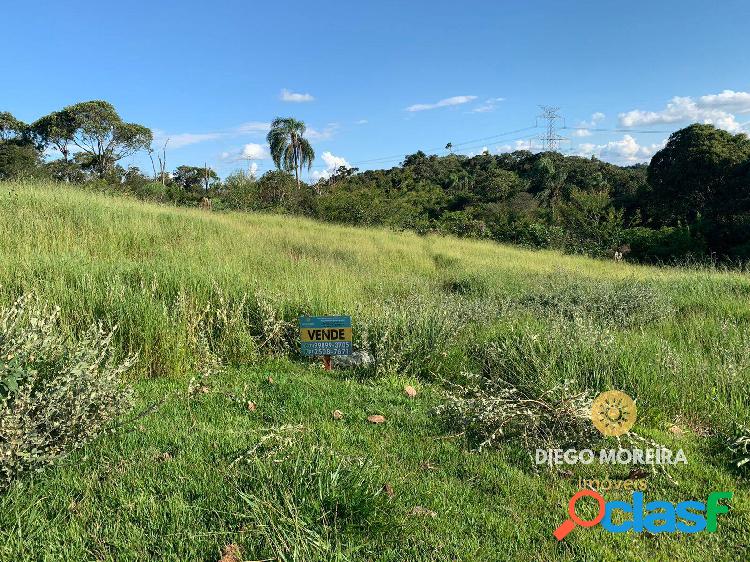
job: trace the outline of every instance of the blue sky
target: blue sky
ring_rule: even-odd
[[[534,128],[540,104],[559,106],[568,128],[559,132],[570,140],[561,144],[568,153],[593,154],[618,164],[646,161],[671,132],[692,121],[711,122],[732,131],[750,130],[750,47],[748,43],[749,1],[663,1],[491,2],[467,4],[440,1],[314,2],[164,1],[94,2],[3,2],[3,55],[0,61],[0,107],[27,121],[69,104],[90,99],[105,99],[114,104],[124,119],[152,127],[160,144],[168,137],[167,166],[208,163],[222,174],[255,164],[261,172],[273,167],[264,149],[267,125],[275,116],[294,116],[305,121],[317,155],[313,175],[344,162],[363,168],[391,167],[417,149],[438,153],[451,141],[462,154],[539,147],[540,128]],[[141,154],[123,162],[151,171],[148,158]]]

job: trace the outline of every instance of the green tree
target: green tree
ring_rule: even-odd
[[[61,158],[46,163],[44,166],[48,175],[52,178],[59,181],[78,183],[83,183],[86,179],[86,174],[79,163],[75,159],[67,160]]]
[[[294,190],[295,180],[288,172],[272,170],[263,174],[257,182],[258,196],[262,205],[267,207],[280,205]],[[296,187],[299,191],[299,182]]]
[[[543,206],[551,208],[560,200],[567,176],[567,173],[560,167],[555,165],[548,152],[540,157],[535,163],[531,171],[531,185],[532,189],[536,194]]]
[[[681,223],[692,224],[700,217],[718,218],[733,206],[734,197],[730,197],[730,191],[736,191],[737,176],[743,173],[743,166],[750,158],[750,141],[745,134],[734,135],[711,125],[695,124],[672,133],[665,147],[654,155],[648,169],[648,181],[652,189],[651,197],[650,214],[659,224],[674,225]]]
[[[359,171],[359,168],[353,167],[348,167],[343,165],[334,170],[329,177],[321,177],[314,186],[316,193],[320,194],[323,190],[324,187],[331,187],[342,181],[344,181],[348,179]]]
[[[39,152],[30,140],[28,125],[16,118],[10,112],[0,112],[0,179],[12,179],[33,176],[39,172],[40,160]]]
[[[243,170],[236,170],[228,175],[223,182],[221,197],[225,208],[229,209],[247,211],[253,210],[259,207],[258,183],[254,177],[250,173]]]
[[[308,140],[303,137],[307,127],[303,122],[292,118],[276,118],[272,123],[267,139],[273,160],[278,169],[288,172],[294,171],[298,190],[300,186],[300,176],[302,167],[306,165],[310,169],[315,157],[314,151]]]
[[[75,133],[70,140],[88,156],[87,164],[100,177],[104,178],[113,167],[117,161],[138,151],[149,147],[153,139],[152,131],[144,126],[132,123],[127,123],[122,120],[112,105],[104,101],[97,100],[80,103],[66,107],[63,111],[70,115],[74,123]]]
[[[32,124],[30,129],[40,150],[42,150],[48,146],[53,146],[62,154],[64,162],[68,162],[70,150],[70,145],[73,141],[76,131],[76,123],[73,115],[68,109],[51,113],[39,119]]]
[[[40,157],[39,153],[33,145],[26,143],[22,143],[6,140],[0,140],[0,179],[15,179],[32,177],[38,174],[40,169]]]
[[[203,190],[204,194],[208,194],[211,189],[216,187],[219,181],[219,177],[213,169],[206,167],[199,167],[182,165],[175,170],[172,178],[173,182],[184,190],[191,193],[196,193]]]
[[[565,233],[563,242],[564,250],[570,253],[582,253],[594,256],[608,256],[622,243],[624,226],[623,221],[623,211],[612,207],[610,194],[606,191],[589,192],[576,189],[572,191],[568,202],[558,204],[555,208],[555,214],[558,222],[563,228]]]
[[[405,167],[415,166],[419,164],[424,162],[428,157],[422,150],[418,150],[416,153],[405,156],[405,158],[402,164],[404,168]]]
[[[150,178],[145,175],[137,166],[130,166],[125,171],[122,178],[122,183],[127,187],[133,189],[138,190],[150,182]]]
[[[27,135],[28,127],[24,122],[17,119],[9,112],[0,112],[0,141],[20,141]]]

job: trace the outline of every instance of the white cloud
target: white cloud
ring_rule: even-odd
[[[487,146],[483,146],[480,150],[467,152],[465,156],[472,157],[485,153],[492,154],[499,154],[522,150],[536,151],[531,140],[517,140],[512,144],[496,145],[492,150]]]
[[[232,151],[223,152],[221,155],[221,159],[235,162],[241,160],[262,160],[270,158],[267,148],[263,145],[255,143],[247,143],[240,149]]]
[[[466,157],[472,158],[476,156],[481,155],[486,153],[489,154],[490,152],[489,148],[487,146],[483,146],[480,150],[476,151],[470,151],[464,155],[468,156]]]
[[[268,158],[269,156],[265,146],[255,143],[247,143],[243,148],[241,154],[241,158],[251,160],[260,160]]]
[[[239,134],[244,134],[267,133],[270,129],[270,123],[266,122],[252,121],[250,122],[242,123],[233,130]]]
[[[535,148],[532,140],[516,140],[515,143],[515,150],[526,150],[533,151]]]
[[[603,160],[619,163],[624,163],[631,164],[648,161],[653,155],[665,145],[666,141],[649,145],[640,145],[633,136],[626,134],[621,140],[611,141],[604,144],[583,143],[578,146],[578,154],[581,156],[595,156]]]
[[[166,134],[158,130],[154,136],[154,146],[162,147],[168,138],[167,149],[176,149],[195,144],[208,141],[215,140],[225,135],[222,133],[196,133]]]
[[[167,149],[177,149],[191,145],[225,138],[229,138],[249,134],[266,133],[270,128],[270,123],[253,121],[241,124],[241,125],[226,130],[206,133],[188,133],[170,134],[158,129],[154,129],[154,147],[162,147],[168,139]]]
[[[322,154],[322,158],[326,165],[328,169],[337,169],[342,166],[344,166],[348,168],[351,167],[346,159],[342,157],[333,155],[331,152],[327,151]]]
[[[577,128],[573,129],[573,136],[580,137],[584,137],[591,136],[593,133],[589,129],[595,128],[605,119],[606,115],[601,112],[596,112],[591,115],[591,119],[587,121],[585,120],[578,122]]]
[[[638,109],[619,114],[619,121],[622,126],[628,127],[659,124],[669,124],[685,122],[699,122],[713,125],[733,133],[740,132],[743,124],[738,123],[733,112],[738,113],[750,112],[750,93],[725,90],[718,94],[705,95],[698,98],[676,96],[669,101],[664,109],[657,111],[649,111]]]
[[[487,146],[483,146],[479,151],[475,152],[470,152],[467,156],[473,157],[478,155],[489,154],[489,149]]]
[[[496,147],[496,153],[503,153],[523,150],[534,151],[535,149],[531,140],[527,140],[516,140],[513,145],[509,144],[501,145]]]
[[[330,151],[326,151],[321,156],[326,166],[326,169],[322,171],[315,170],[310,173],[311,177],[315,180],[326,179],[332,175],[339,167],[343,166],[347,168],[351,168],[351,166],[347,160],[343,157],[334,155]]]
[[[473,109],[471,113],[481,113],[494,111],[498,103],[503,101],[506,99],[501,97],[494,98],[490,98],[486,100],[483,104]]]
[[[318,141],[327,140],[333,137],[340,127],[339,123],[329,123],[321,130],[310,127],[307,126],[305,136],[310,140]]]
[[[455,96],[443,99],[437,102],[429,104],[422,103],[411,105],[404,110],[410,112],[415,112],[434,109],[437,108],[465,104],[477,99],[477,96],[465,95],[461,96]]]
[[[719,94],[704,95],[699,98],[700,105],[711,108],[723,109],[727,111],[741,113],[746,113],[750,112],[750,93],[746,92],[736,92],[732,90],[725,90]]]
[[[360,125],[367,124],[369,121],[366,119],[361,119],[355,122],[356,125]]]
[[[287,102],[299,103],[302,102],[312,102],[315,98],[311,94],[307,93],[296,93],[285,88],[281,90],[280,97],[281,100]]]
[[[258,164],[256,162],[252,162],[250,168],[249,167],[249,172],[251,176],[256,177],[258,172],[259,168]]]

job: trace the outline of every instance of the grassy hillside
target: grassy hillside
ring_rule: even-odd
[[[152,412],[51,469],[16,483],[0,500],[0,559],[214,560],[226,544],[238,543],[246,559],[508,559],[739,559],[746,549],[750,523],[748,486],[723,444],[738,426],[750,424],[750,281],[744,273],[638,267],[463,240],[340,227],[290,217],[212,213],[152,205],[56,185],[0,184],[0,301],[6,304],[25,292],[60,307],[64,327],[74,333],[95,320],[119,326],[116,344],[123,354],[137,351],[140,360],[131,375],[140,410],[155,404]],[[703,499],[711,490],[735,490],[731,513],[721,521],[718,533],[689,536],[612,535],[598,528],[574,533],[558,545],[550,533],[562,520],[579,476],[594,477],[598,467],[566,472],[533,469],[517,443],[477,453],[473,442],[434,413],[449,383],[464,381],[462,372],[489,370],[511,380],[552,387],[565,381],[590,393],[619,388],[638,400],[640,433],[688,454],[689,466],[649,477],[649,498],[670,500]],[[295,319],[301,313],[353,315],[356,347],[367,348],[376,360],[372,369],[326,373],[295,353]],[[367,424],[365,417],[377,413],[387,417],[384,425]],[[403,396],[405,383],[418,388],[415,400]],[[612,476],[626,477],[627,467],[611,468]],[[415,505],[429,509],[436,516],[414,514]],[[206,367],[217,360],[225,367],[219,374]],[[345,413],[342,421],[331,418],[335,408]]]

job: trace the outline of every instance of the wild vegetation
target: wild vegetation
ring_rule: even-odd
[[[750,280],[740,271],[711,267],[655,268],[435,235],[334,225],[299,217],[177,208],[62,184],[24,181],[0,183],[0,302],[6,311],[23,295],[56,308],[53,340],[88,357],[91,325],[102,324],[111,361],[108,373],[138,357],[131,368],[115,377],[133,390],[133,407],[116,421],[116,431],[75,442],[50,470],[19,475],[0,497],[0,559],[216,560],[229,547],[247,559],[517,560],[597,558],[668,559],[696,557],[729,560],[742,558],[750,525],[746,459],[750,404]],[[579,478],[627,478],[629,467],[538,468],[530,462],[528,443],[559,443],[581,436],[580,407],[587,397],[613,387],[637,399],[639,435],[685,453],[689,464],[646,475],[649,497],[674,501],[703,498],[711,489],[736,492],[717,533],[643,537],[578,529],[559,545],[550,534],[561,523]],[[367,349],[375,360],[371,366],[329,373],[297,354],[296,319],[299,314],[352,314],[356,349]],[[17,412],[16,397],[5,384],[4,412]],[[6,354],[0,373],[15,373]],[[93,422],[112,429],[109,414]],[[383,415],[385,423],[367,423],[371,414]],[[495,431],[505,419],[514,420],[505,432]],[[404,394],[405,384],[417,389],[415,398]]]
[[[165,146],[159,154],[151,148],[152,134],[147,127],[124,122],[110,104],[101,100],[75,104],[25,125],[8,112],[0,113],[0,179],[49,178],[60,181],[83,183],[95,189],[130,194],[148,200],[189,205],[210,204],[216,210],[258,210],[297,214],[332,222],[363,226],[380,226],[487,239],[538,248],[551,248],[570,253],[654,263],[719,262],[743,265],[750,257],[750,141],[745,134],[732,134],[711,125],[695,124],[675,132],[648,165],[618,166],[592,158],[523,151],[493,155],[485,153],[471,157],[451,153],[441,157],[418,152],[405,156],[401,165],[385,171],[341,167],[310,186],[301,180],[303,168],[312,166],[316,154],[305,136],[305,123],[291,117],[274,119],[267,137],[271,155],[278,169],[258,178],[239,170],[223,180],[209,167],[181,165],[167,172]],[[125,169],[117,163],[137,150],[148,150],[153,168],[150,176],[136,167]],[[56,160],[42,158],[44,153],[62,155]]]
[[[112,334],[95,324],[83,333],[78,341],[72,342],[58,327],[58,311],[45,308],[26,295],[20,298],[7,309],[0,311],[0,423],[0,490],[26,472],[45,467],[71,451],[80,448],[101,434],[129,406],[129,393],[123,386],[122,376],[134,362],[131,357],[121,363],[114,362],[111,344]]]

